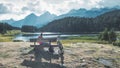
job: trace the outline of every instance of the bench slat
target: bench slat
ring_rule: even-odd
[[[56,42],[57,38],[43,38],[42,41],[51,42]],[[29,42],[37,42],[37,38],[33,38],[29,40],[31,41]]]
[[[30,45],[30,47],[50,47],[50,45],[34,45]],[[58,47],[58,45],[51,45],[53,47]]]

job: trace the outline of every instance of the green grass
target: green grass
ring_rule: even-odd
[[[81,40],[79,39],[84,40],[97,40],[99,38],[97,36],[93,36],[84,35],[84,36],[75,37],[71,37],[67,38],[72,40],[73,39]]]
[[[107,41],[104,41],[98,40],[98,35],[93,36],[87,35],[82,35],[84,36],[74,37],[68,37],[67,39],[63,40],[62,41],[63,44],[70,43],[76,43],[80,42],[84,43],[85,42],[92,43],[105,44],[111,44]]]
[[[14,37],[14,35],[18,34],[22,31],[18,30],[10,30],[8,31],[4,34],[0,34],[0,42],[12,42],[12,40]]]
[[[11,56],[9,54],[0,52],[0,57],[3,58],[9,58]]]
[[[19,30],[10,30],[8,31],[3,35],[8,36],[13,36],[18,34],[22,32]]]
[[[62,43],[71,43],[84,42],[97,42],[98,40],[97,36],[81,36],[77,37],[69,37],[65,40],[62,40]]]
[[[5,36],[7,37],[0,36],[0,42],[8,42],[12,41],[13,37]]]

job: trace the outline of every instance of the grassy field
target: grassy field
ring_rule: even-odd
[[[83,35],[85,36],[73,37],[68,37],[67,39],[63,40],[62,39],[62,43],[66,43],[73,42],[71,43],[84,42],[88,42],[92,43],[97,42],[99,41],[97,35],[93,36]]]
[[[62,39],[62,43],[66,43],[73,42],[73,43],[78,42],[96,42],[98,40],[97,36],[93,36],[83,35],[85,36],[75,37],[68,37],[67,39],[63,40]],[[22,32],[19,30],[9,30],[11,31],[6,31],[8,32],[4,34],[0,34],[0,42],[12,42],[12,39],[15,37],[13,36]]]
[[[22,31],[18,30],[10,30],[8,31],[4,34],[0,34],[0,42],[12,42],[12,40],[14,37],[14,35],[18,34]]]
[[[72,37],[69,37],[65,39],[61,40],[63,44],[65,44],[69,43],[67,44],[72,43],[76,43],[80,42],[84,43],[85,42],[90,43],[94,43],[105,44],[109,44],[109,42],[105,41],[98,40],[98,34],[94,35],[86,34],[84,35]],[[19,30],[11,30],[9,31],[8,31],[4,34],[0,34],[0,42],[12,42],[12,40],[16,34],[22,33],[24,33]],[[117,34],[117,38],[120,39],[120,33],[116,32]],[[118,39],[117,42],[119,42],[119,41]],[[119,45],[118,44],[118,46],[119,46]],[[120,44],[120,43],[119,43],[119,44]]]

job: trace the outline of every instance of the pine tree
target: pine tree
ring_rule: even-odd
[[[107,28],[102,32],[101,39],[102,40],[108,41],[109,39],[108,33],[108,29]]]
[[[111,43],[116,41],[116,38],[117,36],[113,29],[110,30],[108,36],[109,34],[109,42]]]
[[[107,41],[111,43],[116,41],[117,36],[113,29],[110,30],[110,32],[107,28],[101,33],[100,34],[98,38],[101,40]]]

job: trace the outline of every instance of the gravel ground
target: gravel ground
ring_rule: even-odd
[[[29,45],[34,43],[24,42],[0,42],[0,68],[28,68],[26,67],[31,68],[108,68],[106,67],[111,68],[120,68],[120,47],[113,46],[108,44],[104,44],[88,43],[77,43],[71,44],[73,43],[67,44],[63,44],[64,48],[64,67],[61,67],[60,64],[60,59],[56,60],[57,59],[52,59],[52,63],[49,63],[49,61],[43,58],[42,57],[42,62],[38,61],[35,61],[34,59],[35,55],[34,57],[34,52],[32,47],[29,47],[31,46]],[[47,55],[49,54],[45,55],[46,57],[50,55]],[[30,58],[32,57],[33,59]]]

